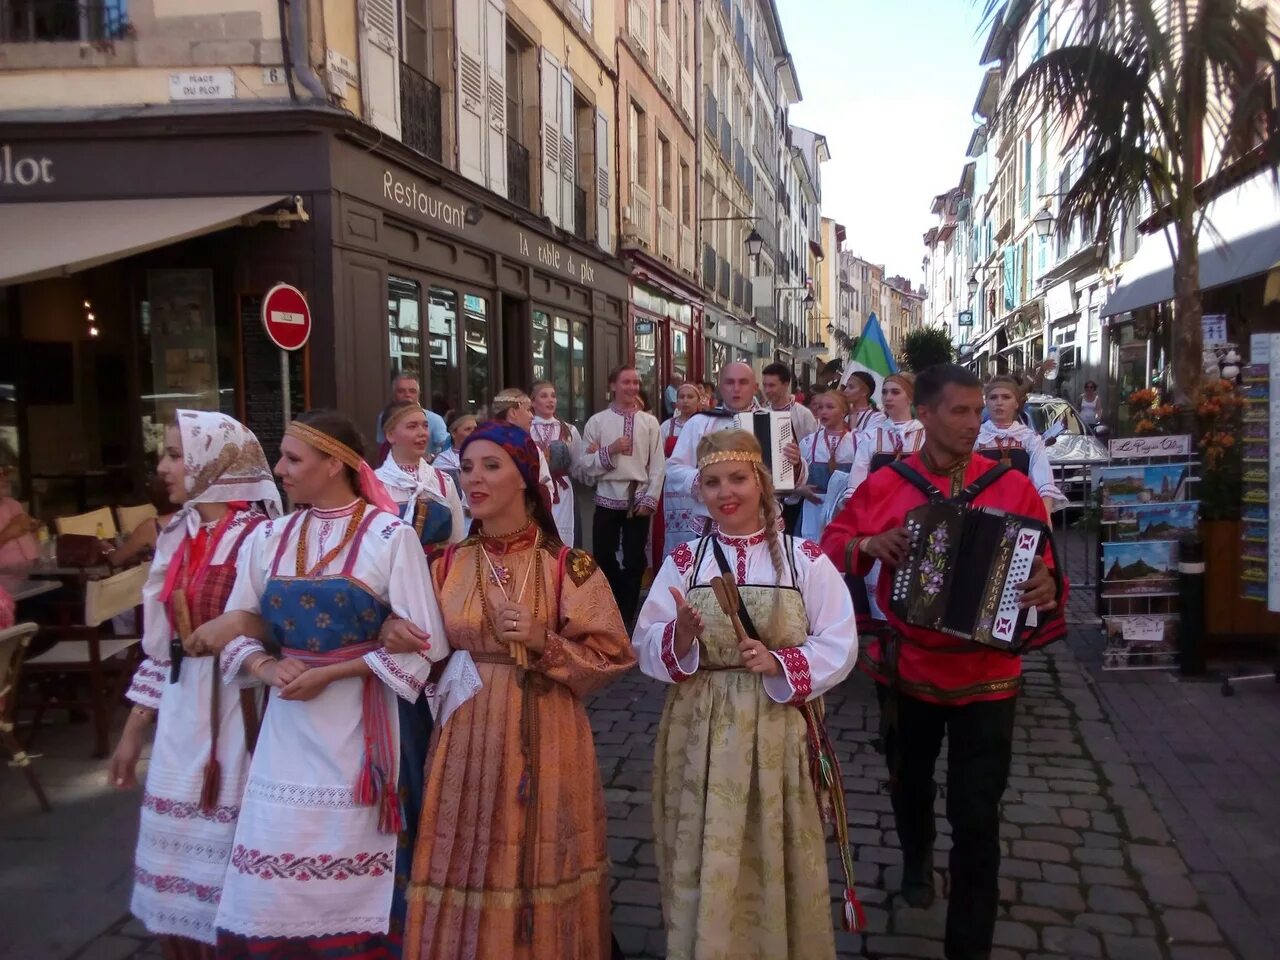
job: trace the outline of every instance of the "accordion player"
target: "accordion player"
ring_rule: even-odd
[[[735,427],[753,434],[760,444],[766,468],[771,472],[774,488],[779,493],[788,493],[795,490],[797,483],[797,470],[782,452],[788,443],[796,442],[790,410],[758,410],[739,413],[730,415]]]
[[[1029,578],[1033,562],[1051,535],[1046,525],[1037,519],[952,500],[936,500],[907,512],[905,525],[911,542],[906,560],[893,571],[889,607],[903,622],[1002,650],[1015,652],[1031,611],[1020,608],[1021,584]]]

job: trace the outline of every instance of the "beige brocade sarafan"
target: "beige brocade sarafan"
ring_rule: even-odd
[[[705,625],[698,673],[669,689],[656,745],[653,791],[658,866],[670,960],[827,960],[835,955],[824,829],[810,776],[804,715],[795,707],[774,702],[765,691],[760,677],[742,669],[735,633],[708,586],[694,586],[687,599],[701,613]],[[781,642],[765,641],[771,649],[804,642],[808,621],[799,591],[782,589],[783,621],[795,631]],[[754,623],[761,628],[769,622],[775,588],[746,585],[738,587]]]

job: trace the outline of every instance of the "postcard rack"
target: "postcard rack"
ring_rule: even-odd
[[[1181,538],[1197,529],[1199,510],[1197,496],[1198,464],[1189,435],[1133,437],[1109,441],[1109,463],[1097,472],[1101,498],[1100,533],[1098,540],[1097,612],[1102,621],[1104,637],[1103,670],[1168,669],[1177,666],[1179,618],[1178,603],[1178,563]]]

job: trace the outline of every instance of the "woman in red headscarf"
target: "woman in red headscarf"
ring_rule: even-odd
[[[478,531],[433,562],[432,575],[453,654],[441,682],[437,726],[427,764],[427,782],[412,870],[404,949],[405,960],[513,960],[591,960],[610,956],[610,908],[608,892],[605,805],[583,698],[631,668],[635,660],[611,589],[589,554],[561,546],[539,478],[539,452],[527,433],[513,425],[494,423],[478,429],[461,446],[461,479]],[[414,643],[390,625],[382,631],[389,650]]]

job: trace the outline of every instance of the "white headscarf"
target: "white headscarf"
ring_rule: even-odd
[[[396,462],[393,456],[389,455],[375,473],[398,503],[429,499],[449,507],[448,490],[450,477],[420,458],[418,463],[416,476],[407,471]]]
[[[200,521],[195,505],[201,503],[222,503],[238,501],[261,501],[269,518],[279,516],[282,510],[279,494],[260,443],[251,431],[233,418],[217,412],[179,409],[175,416],[182,440],[187,498],[175,522],[182,521],[192,537],[198,532]]]

